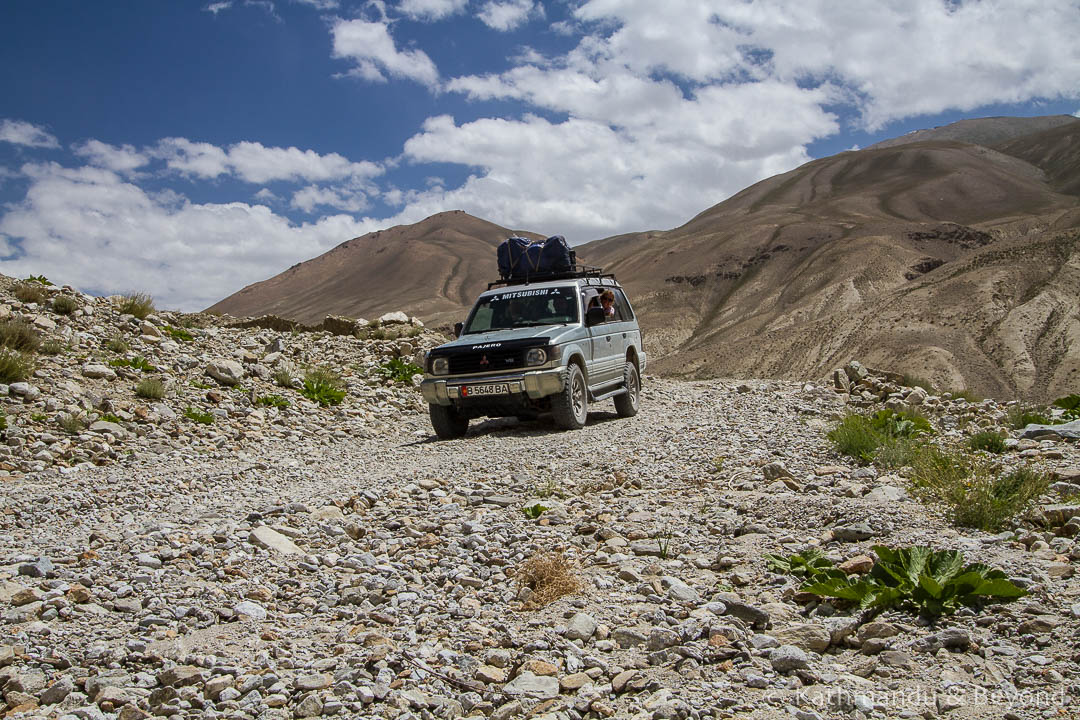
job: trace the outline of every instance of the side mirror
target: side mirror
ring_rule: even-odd
[[[456,338],[460,337],[463,329],[463,322],[458,321],[454,325],[454,337]]]
[[[606,318],[603,308],[598,306],[588,307],[586,314],[586,326],[589,327],[604,323]]]

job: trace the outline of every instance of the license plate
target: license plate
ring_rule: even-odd
[[[507,383],[499,383],[497,384],[490,384],[466,386],[461,386],[461,396],[466,397],[510,394],[510,385]]]

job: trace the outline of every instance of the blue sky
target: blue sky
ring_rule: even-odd
[[[263,0],[58,2],[5,0],[0,21],[0,272],[19,277],[37,273],[92,293],[151,292],[163,307],[195,310],[363,233],[458,208],[505,226],[567,236],[574,244],[629,231],[672,228],[752,183],[819,157],[969,116],[1078,114],[1080,98],[1080,4],[1074,0],[865,0],[851,4],[824,0],[560,0],[544,3],[533,0]]]

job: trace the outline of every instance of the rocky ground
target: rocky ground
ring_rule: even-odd
[[[374,370],[392,356],[410,356],[440,339],[410,323],[397,323],[396,340],[219,326],[222,321],[160,313],[141,321],[118,313],[115,301],[74,294],[80,313],[63,315],[15,300],[2,288],[7,314],[66,344],[62,353],[37,357],[38,369],[25,385],[7,387],[5,464],[0,486],[0,683],[9,716],[86,718],[492,717],[587,718],[1044,718],[1075,717],[1080,694],[1080,583],[1072,571],[1080,556],[1070,499],[1080,492],[1080,449],[1062,437],[1010,438],[1006,465],[1030,464],[1059,478],[1037,513],[1000,535],[955,528],[912,496],[902,476],[850,464],[831,450],[823,434],[847,405],[919,404],[946,439],[1003,423],[1003,406],[928,396],[852,366],[828,383],[741,381],[678,382],[646,377],[641,414],[618,420],[608,402],[596,407],[582,431],[563,433],[542,422],[486,421],[458,441],[436,442],[416,389],[389,383]],[[1001,569],[1031,592],[1020,601],[958,612],[931,625],[899,609],[872,618],[826,603],[797,603],[795,579],[768,571],[762,555],[820,547],[837,562],[868,554],[873,544],[951,547]],[[341,405],[324,408],[273,382],[279,369],[298,375],[309,363],[332,365],[345,375],[347,394]],[[547,605],[520,581],[529,561],[542,555],[578,589]],[[161,377],[170,390],[160,401],[138,398],[132,389],[146,373]],[[108,364],[138,355],[156,367],[152,372]],[[262,407],[257,398],[273,393],[288,399],[289,408]],[[67,435],[59,423],[73,416],[86,419],[86,429]],[[206,426],[183,415],[188,407],[214,416]],[[175,340],[169,331],[191,322],[191,340]],[[119,336],[130,349],[108,349]],[[1051,528],[1037,521],[1052,511]]]

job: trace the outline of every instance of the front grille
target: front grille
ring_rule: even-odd
[[[499,372],[523,367],[525,350],[521,349],[482,351],[449,356],[449,374],[454,375],[487,372]]]

